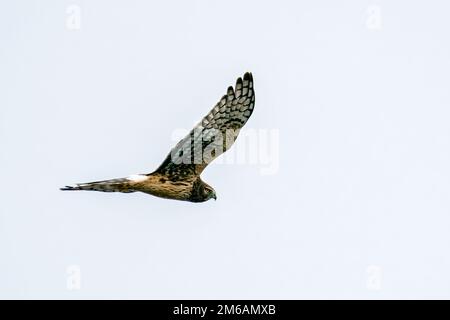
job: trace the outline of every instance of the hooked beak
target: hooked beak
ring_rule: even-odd
[[[216,194],[214,193],[212,198],[216,201],[217,199]]]

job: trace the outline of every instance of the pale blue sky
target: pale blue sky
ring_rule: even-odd
[[[0,6],[0,254],[0,298],[450,298],[450,125],[450,81],[449,4],[443,1],[156,1],[4,1]],[[278,131],[280,145],[270,150],[279,160],[279,168],[273,175],[262,175],[261,164],[233,165],[212,164],[202,177],[217,190],[218,200],[197,204],[165,200],[141,194],[64,193],[57,189],[63,185],[153,171],[173,146],[172,134],[178,129],[190,129],[245,71],[253,71],[257,102],[247,129]],[[81,289],[67,289],[70,265],[81,272]],[[80,9],[80,29],[70,30],[74,22],[66,10],[71,4]]]

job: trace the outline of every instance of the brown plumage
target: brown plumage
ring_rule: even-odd
[[[244,77],[237,79],[235,88],[230,86],[226,93],[214,107],[191,132],[174,147],[160,166],[153,173],[141,175],[135,175],[125,178],[78,184],[74,186],[68,186],[60,190],[86,190],[129,193],[139,191],[163,198],[199,202],[207,201],[212,198],[216,199],[216,194],[213,188],[201,180],[200,175],[209,163],[231,147],[238,135],[240,130],[245,124],[253,112],[255,97],[252,74],[246,72]]]

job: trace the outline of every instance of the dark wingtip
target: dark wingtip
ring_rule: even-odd
[[[78,187],[68,186],[67,186],[60,188],[61,191],[65,191],[78,190],[82,190]]]
[[[227,101],[231,101],[235,98],[235,94],[234,90],[232,86],[229,86],[227,90]]]
[[[252,73],[250,72],[246,72],[244,75],[244,80],[253,80]]]

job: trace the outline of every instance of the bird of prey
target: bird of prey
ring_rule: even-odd
[[[132,175],[124,178],[78,184],[61,188],[61,190],[86,190],[108,192],[120,192],[124,193],[141,192],[164,198],[194,202],[203,202],[216,197],[216,192],[211,186],[201,180],[200,175],[209,163],[231,147],[238,135],[240,130],[245,124],[253,112],[255,101],[255,96],[252,73],[247,72],[243,77],[237,79],[235,87],[230,86],[227,92],[213,108],[194,128],[186,137],[179,141],[162,163],[154,172],[147,174]]]

